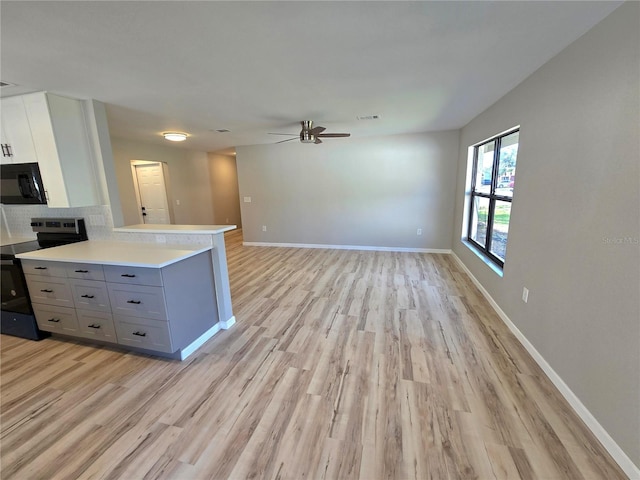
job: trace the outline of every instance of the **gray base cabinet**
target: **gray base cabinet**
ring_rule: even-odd
[[[74,308],[62,307],[51,305],[38,304],[34,303],[33,308],[39,328],[46,331],[76,336],[79,335],[79,329],[77,315]]]
[[[118,343],[114,324],[111,313],[97,311],[76,309],[79,329],[78,335],[88,339],[98,340],[113,343]]]
[[[86,264],[23,259],[23,266],[38,325],[43,330],[81,338],[113,343],[146,351],[171,354],[185,348],[218,323],[218,316],[211,256],[211,252],[207,251],[160,268],[132,266]]]

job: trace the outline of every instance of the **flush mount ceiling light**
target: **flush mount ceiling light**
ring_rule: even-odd
[[[187,137],[187,134],[183,133],[175,132],[167,132],[162,134],[166,140],[177,142],[185,141]]]

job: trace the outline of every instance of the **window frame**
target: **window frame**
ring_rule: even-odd
[[[503,138],[520,131],[520,127],[518,126],[483,141],[477,144],[473,145],[473,160],[471,179],[470,200],[468,212],[466,240],[483,255],[493,263],[497,265],[500,269],[504,269],[504,261],[500,258],[491,252],[491,244],[493,240],[493,222],[495,213],[496,201],[503,201],[512,203],[513,199],[513,191],[511,196],[499,195],[495,193],[498,184],[499,172],[499,166],[501,146]],[[478,168],[478,158],[479,150],[485,145],[492,143],[495,142],[495,147],[493,155],[492,172],[489,194],[476,191]],[[487,198],[489,201],[485,240],[484,246],[472,238],[472,234],[474,211],[475,197]]]

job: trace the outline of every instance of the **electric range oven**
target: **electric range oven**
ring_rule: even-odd
[[[1,304],[0,333],[12,335],[34,340],[39,340],[50,335],[49,332],[39,331],[29,297],[25,278],[20,261],[16,256],[17,254],[88,240],[84,219],[80,218],[32,218],[31,223],[32,230],[37,233],[37,240],[0,247],[1,288]]]

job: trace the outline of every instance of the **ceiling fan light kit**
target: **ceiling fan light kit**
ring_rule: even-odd
[[[351,133],[323,133],[326,129],[321,126],[313,127],[313,121],[307,120],[300,122],[302,126],[299,136],[300,143],[310,143],[317,144],[322,143],[321,137],[324,138],[336,138],[349,137]],[[295,137],[299,135],[292,134],[274,133],[269,133],[273,135],[287,135]],[[294,140],[297,138],[292,138],[275,143],[282,143]]]

